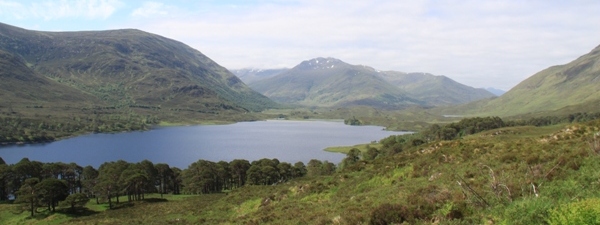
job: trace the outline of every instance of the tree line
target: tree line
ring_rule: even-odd
[[[50,211],[54,211],[57,206],[69,207],[73,210],[84,205],[91,199],[95,199],[97,204],[106,203],[112,208],[124,200],[131,201],[143,200],[146,194],[153,193],[168,194],[203,194],[220,192],[237,188],[246,185],[272,185],[307,175],[312,176],[326,175],[335,172],[337,166],[330,162],[313,159],[306,165],[302,162],[292,164],[274,159],[262,159],[250,162],[242,159],[237,159],[230,162],[223,161],[215,162],[204,160],[199,160],[193,163],[183,170],[164,163],[155,164],[147,160],[136,163],[131,163],[121,160],[102,163],[97,169],[91,166],[82,167],[74,163],[64,163],[60,162],[44,163],[24,158],[15,164],[8,165],[0,157],[0,202],[14,201],[23,211],[27,210],[33,216],[37,209],[45,206]]]
[[[149,129],[151,125],[159,122],[158,118],[154,116],[145,116],[133,114],[123,115],[119,114],[111,115],[98,115],[82,117],[74,116],[66,118],[56,118],[49,116],[42,119],[15,117],[0,117],[0,144],[29,143],[47,142],[55,140],[59,138],[72,135],[76,133],[89,132],[116,132],[121,131],[144,130]]]
[[[399,135],[393,135],[382,139],[380,142],[383,146],[378,150],[370,147],[367,152],[363,152],[362,155],[366,159],[373,158],[379,155],[392,155],[400,152],[405,148],[411,146],[416,146],[434,141],[445,140],[451,140],[458,139],[464,136],[486,131],[505,127],[528,126],[546,126],[564,123],[573,123],[590,121],[600,119],[600,113],[575,113],[561,116],[553,116],[537,117],[525,119],[516,119],[504,121],[499,117],[483,117],[465,118],[457,122],[442,125],[438,124],[434,124],[422,131],[418,133]]]

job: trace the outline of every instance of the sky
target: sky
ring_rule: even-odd
[[[287,0],[180,0],[158,1],[104,0],[36,0],[32,1],[14,0],[0,0],[0,22],[32,30],[49,31],[68,31],[101,30],[134,28],[177,40],[198,50],[221,65],[229,69],[252,68],[291,68],[303,61],[318,57],[333,57],[354,65],[367,65],[379,70],[391,70],[405,72],[425,72],[449,77],[461,83],[475,87],[491,87],[508,90],[535,73],[551,66],[565,64],[589,52],[600,44],[600,0],[516,0],[512,1],[480,0],[352,0]]]

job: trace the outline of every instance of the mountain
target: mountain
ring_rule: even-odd
[[[12,111],[12,106],[16,107],[22,105],[38,106],[40,102],[59,102],[66,106],[71,102],[85,102],[89,99],[88,103],[100,103],[97,99],[68,86],[53,81],[33,71],[22,58],[14,55],[0,49],[0,101]]]
[[[72,104],[80,106],[91,103],[109,107],[124,108],[160,108],[168,112],[189,111],[217,113],[221,111],[256,111],[276,105],[271,100],[247,87],[239,78],[198,51],[180,42],[142,31],[132,29],[101,31],[63,32],[47,32],[26,30],[0,23],[0,64],[2,68],[2,95],[12,93],[15,102],[35,101],[55,105],[66,99]],[[10,78],[11,85],[7,85],[4,79]]]
[[[537,113],[555,111],[574,112],[574,107],[583,110],[599,111],[597,104],[600,100],[600,46],[598,46],[590,52],[564,65],[552,66],[535,74],[522,82],[501,96],[492,100],[479,102],[473,105],[454,110],[454,112],[461,111],[466,114],[480,114],[510,116],[515,115]],[[593,106],[591,108],[585,105]]]
[[[351,65],[338,59],[330,58],[315,58],[301,63],[293,68],[273,77],[251,83],[250,87],[278,102],[308,106],[339,107],[361,105],[383,108],[402,108],[414,105],[425,105],[422,101],[409,97],[406,92],[391,84],[379,76],[377,71],[370,67]]]
[[[290,69],[285,68],[277,69],[262,69],[247,68],[243,69],[238,69],[230,70],[233,74],[240,78],[244,83],[249,84],[253,82],[272,77],[284,72]]]
[[[358,65],[350,65],[338,59],[330,58],[317,58],[305,61],[293,68],[282,72],[278,75],[258,81],[249,82],[249,86],[276,101],[284,103],[291,103],[312,106],[332,106],[363,105],[390,108],[401,108],[411,105],[416,105],[428,107],[434,106],[455,105],[496,96],[486,90],[473,88],[454,81],[444,76],[437,76],[425,73],[407,73],[392,71],[378,71],[370,67]],[[249,74],[249,71],[242,71],[237,74]]]
[[[491,93],[497,96],[500,96],[507,92],[505,91],[500,89],[492,88],[494,87],[489,87],[484,89]]]
[[[407,73],[392,71],[382,71],[379,74],[388,81],[404,90],[414,97],[431,105],[440,106],[461,104],[495,96],[491,93],[483,89],[479,89],[464,85],[444,76],[437,76],[426,73]]]

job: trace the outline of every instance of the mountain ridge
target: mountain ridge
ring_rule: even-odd
[[[504,115],[513,115],[538,112],[559,110],[571,106],[600,100],[600,45],[589,52],[566,64],[553,66],[538,72],[521,82],[503,95],[488,102],[481,103],[481,107],[476,110],[463,110],[466,112],[483,114]]]
[[[562,115],[585,112],[590,113],[600,112],[597,105],[600,100],[600,45],[589,52],[565,64],[551,66],[532,75],[499,97],[472,102],[462,105],[443,108],[432,110],[432,113],[445,114],[451,114],[471,116],[534,117],[544,115]]]
[[[413,105],[420,105],[421,102],[410,97],[404,92],[379,77],[374,70],[362,66],[350,65],[338,59],[320,57],[306,60],[291,69],[273,77],[251,83],[250,87],[278,102],[308,106],[337,107],[343,107],[355,105],[362,105],[386,108],[401,108]]]
[[[144,106],[157,108],[166,107],[175,110],[188,110],[202,112],[214,112],[230,110],[239,111],[258,111],[275,105],[271,100],[247,87],[239,78],[197,50],[177,41],[136,29],[128,29],[100,31],[54,32],[32,31],[0,23],[0,50],[21,58],[32,71],[49,79],[91,95],[101,100],[101,104],[114,107]]]
[[[380,71],[381,76],[388,80],[393,84],[405,90],[413,96],[430,104],[437,106],[452,105],[461,104],[487,98],[495,97],[494,95],[486,90],[479,88],[474,88],[457,82],[445,76],[419,72],[420,73],[406,73],[394,71]]]
[[[351,65],[335,58],[329,57],[319,57],[303,61],[293,68],[261,80],[250,82],[249,86],[276,101],[283,103],[290,103],[308,106],[349,106],[353,105],[382,106],[401,108],[409,106],[419,106],[426,107],[455,104],[459,104],[480,99],[494,97],[494,95],[482,89],[477,89],[458,83],[444,76],[439,76],[423,73],[406,73],[394,71],[380,71],[366,65]],[[346,99],[334,104],[322,102],[328,97],[318,95],[333,95],[334,92],[339,92],[345,95],[362,96],[364,99]],[[351,95],[348,89],[356,89]],[[353,79],[362,80],[357,82]],[[324,87],[333,88],[328,90]],[[359,73],[361,77],[356,77]]]

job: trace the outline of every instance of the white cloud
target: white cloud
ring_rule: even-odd
[[[112,15],[119,7],[123,5],[119,0],[68,0],[52,1],[47,0],[43,1],[34,1],[27,4],[14,1],[0,1],[0,5],[2,8],[0,11],[0,15],[13,17],[19,19],[37,19],[52,20],[70,18],[103,19],[105,19]]]
[[[279,67],[292,67],[304,60],[320,56],[335,57],[352,64],[368,65],[380,70],[393,70],[409,72],[428,72],[440,75],[446,75],[462,83],[477,87],[493,86],[499,88],[508,89],[536,72],[553,65],[564,64],[588,52],[600,43],[600,0],[551,1],[535,0],[530,1],[430,0],[401,1],[391,0],[363,1],[343,1],[339,0],[321,1],[306,0],[286,1],[271,0],[263,1],[198,1],[178,0],[174,1],[152,0],[127,13],[130,17],[117,20],[109,27],[120,28],[136,28],[175,39],[201,51],[218,63],[229,68],[256,67],[268,68]],[[67,1],[27,3],[0,0],[0,14],[48,19],[69,17],[84,18],[106,18],[122,7],[118,1]],[[94,8],[97,13],[89,13]],[[81,30],[90,29],[82,26]]]
[[[141,17],[145,18],[155,16],[163,16],[168,15],[167,8],[171,8],[173,7],[168,7],[163,4],[164,3],[156,2],[145,2],[141,7],[134,10],[131,14],[134,17]]]

